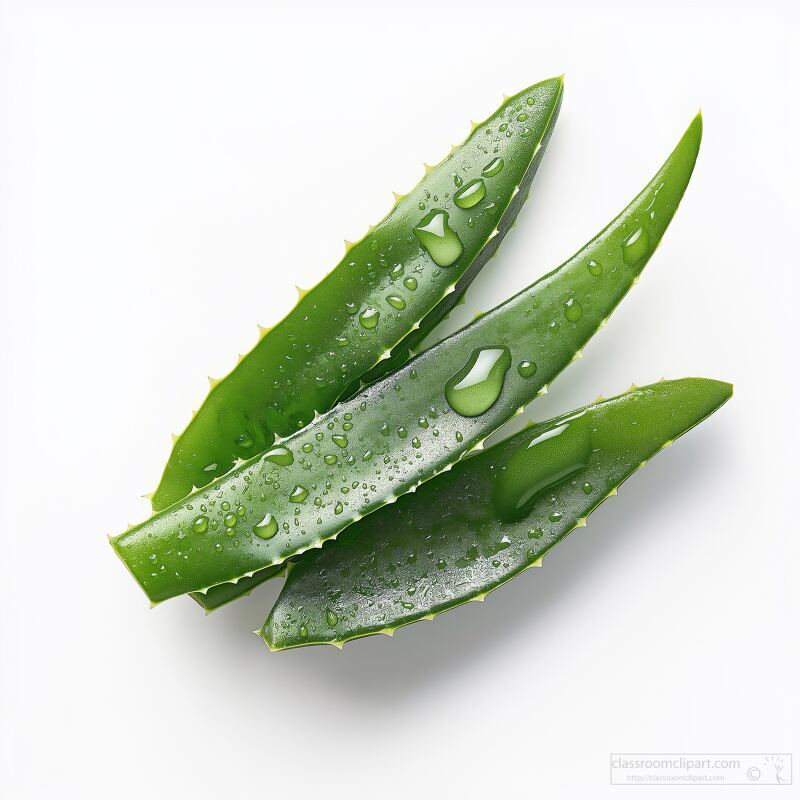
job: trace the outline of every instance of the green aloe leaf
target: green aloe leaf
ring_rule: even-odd
[[[392,211],[357,243],[348,243],[344,258],[328,276],[301,297],[295,308],[275,327],[263,330],[260,340],[227,377],[213,383],[209,395],[184,432],[177,438],[159,485],[151,498],[154,511],[166,508],[230,470],[236,462],[264,452],[276,438],[302,429],[316,414],[328,411],[342,394],[369,373],[369,381],[408,360],[409,347],[421,339],[449,311],[493,253],[512,224],[528,191],[557,118],[564,89],[561,77],[538,83],[507,99],[484,123],[475,124],[468,138],[435,167],[427,167],[425,177],[408,195],[398,196]]]
[[[483,600],[488,593],[530,567],[540,566],[544,555],[575,528],[585,525],[587,516],[653,455],[711,414],[732,395],[730,384],[704,379],[682,379],[632,389],[627,393],[531,427],[479,454],[467,458],[449,471],[348,529],[342,536],[291,565],[286,583],[260,634],[273,650],[316,644],[342,645],[348,640],[378,633],[392,634],[398,627],[432,617],[471,600]]]
[[[481,444],[486,437],[537,395],[580,351],[635,282],[664,233],[688,184],[699,148],[702,126],[698,115],[653,180],[614,221],[564,265],[465,328],[425,352],[397,372],[371,386],[282,441],[270,451],[241,465],[209,486],[112,540],[113,546],[153,602],[240,578],[321,545],[351,524],[441,472]]]

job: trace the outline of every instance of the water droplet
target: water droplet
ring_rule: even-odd
[[[452,265],[462,253],[462,244],[455,232],[449,226],[449,216],[447,212],[434,208],[414,229],[414,233],[433,260],[438,266],[445,267]]]
[[[561,512],[553,511],[548,515],[548,519],[552,522],[556,522],[560,520],[563,516]]]
[[[581,319],[583,312],[581,305],[573,298],[570,298],[564,305],[564,315],[567,320],[571,322],[576,322]]]
[[[326,464],[331,465],[336,464],[338,460],[336,455],[332,454],[326,454],[323,459]]]
[[[308,637],[308,630],[306,625],[305,624],[301,624],[299,628],[299,636],[304,639]]]
[[[603,269],[602,264],[594,260],[590,260],[587,265],[587,268],[591,275],[598,277],[602,275]]]
[[[593,491],[593,487],[589,482],[585,482],[582,487],[584,493],[588,495],[589,494]]]
[[[529,106],[533,106],[535,103],[535,99],[532,97],[528,97],[526,102]]]
[[[519,375],[523,377],[530,377],[534,375],[537,370],[537,366],[535,363],[528,360],[524,360],[519,363],[517,370]]]
[[[195,518],[192,523],[192,528],[194,532],[199,533],[203,533],[207,530],[209,521],[207,516],[202,515]]]
[[[649,236],[645,228],[639,227],[623,241],[623,259],[628,266],[635,267],[642,262],[649,252]]]
[[[503,159],[498,157],[491,160],[483,169],[481,174],[485,177],[491,177],[500,173],[504,167],[504,163]]]
[[[419,438],[415,436],[412,440],[412,445],[415,449],[419,449],[421,447],[421,443]]]
[[[334,513],[337,515],[341,514],[343,511],[343,506],[341,502],[337,502],[337,503],[334,509]]]
[[[402,310],[406,307],[406,303],[404,299],[398,295],[390,295],[386,297],[386,301],[389,305],[398,310]]]
[[[463,209],[471,208],[479,203],[486,196],[486,187],[482,179],[478,178],[468,183],[461,188],[454,194],[453,199],[456,205]]]
[[[528,533],[528,538],[533,539],[539,539],[543,536],[544,532],[541,528],[532,528]]]
[[[249,434],[245,432],[238,437],[236,441],[239,446],[244,449],[247,449],[253,446],[254,443],[252,438]]]
[[[232,512],[230,512],[224,515],[223,521],[226,528],[231,529],[235,527],[238,522],[238,518],[236,514]]]
[[[463,441],[463,434],[459,431],[457,431],[455,435],[456,441],[460,443]]]
[[[573,475],[588,464],[592,452],[590,432],[581,417],[576,417],[535,436],[528,444],[519,448],[500,471],[494,487],[493,496],[494,505],[501,519],[506,520],[522,519],[529,513],[540,494]]]
[[[406,428],[402,426],[401,426],[397,428],[397,433],[400,438],[406,438],[408,434],[408,432]]]
[[[412,291],[417,290],[418,283],[416,279],[412,277],[408,277],[404,279],[403,283],[406,288]]]
[[[221,504],[221,508],[226,511],[230,510],[231,506],[229,502],[224,500]]]
[[[309,442],[308,442],[304,444],[303,444],[302,448],[303,452],[308,453],[312,452],[313,448],[313,444]]]
[[[366,329],[372,329],[376,327],[379,321],[380,313],[377,309],[368,306],[359,316],[359,320],[362,327]]]
[[[294,463],[294,458],[292,452],[287,448],[283,446],[277,446],[268,451],[264,456],[264,460],[274,463],[281,466],[288,466]]]
[[[308,490],[304,487],[300,485],[295,485],[289,497],[290,501],[294,503],[301,503],[307,498],[308,494]]]
[[[345,347],[348,346],[349,342],[347,338],[343,336],[340,336],[335,338],[336,343],[341,347]]]
[[[383,436],[388,437],[390,434],[390,429],[388,425],[388,423],[384,422],[380,428],[380,432]]]
[[[347,437],[341,434],[333,434],[331,438],[334,443],[341,448],[346,448],[348,444],[348,440]]]
[[[373,457],[373,453],[372,450],[367,450],[363,453],[362,458],[363,461],[368,461]]]
[[[253,528],[255,535],[262,539],[271,539],[278,533],[278,523],[274,516],[270,513],[266,513],[262,520]]]
[[[460,187],[463,182],[463,180],[459,175],[455,174],[453,176],[454,183],[456,187]]]
[[[499,397],[502,390],[506,374],[511,364],[511,356],[507,347],[489,347],[475,349],[463,368],[448,381],[445,388],[446,399],[453,410],[464,417],[473,417],[482,414],[492,407]]]
[[[329,627],[335,627],[338,622],[338,617],[330,608],[326,608],[326,622]]]

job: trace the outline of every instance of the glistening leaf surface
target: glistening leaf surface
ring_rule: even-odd
[[[446,314],[498,246],[522,205],[557,117],[563,89],[561,78],[541,82],[507,99],[496,113],[475,127],[464,143],[428,172],[418,186],[398,200],[391,213],[348,250],[338,266],[315,287],[303,295],[294,309],[264,336],[225,379],[214,383],[206,400],[176,442],[151,504],[158,512],[229,471],[237,460],[255,457],[272,444],[275,434],[283,437],[306,426],[317,412],[326,412],[350,385],[355,385],[384,358],[391,367],[378,366],[369,376],[370,380],[407,361],[409,348]],[[460,193],[472,186],[483,187],[480,200],[465,208]]]
[[[457,333],[428,350],[393,375],[369,387],[280,443],[280,447],[248,462],[188,498],[111,541],[115,549],[153,602],[234,580],[318,546],[351,524],[438,474],[464,456],[528,402],[569,363],[607,318],[640,274],[671,220],[691,175],[702,135],[699,116],[653,179],[622,214],[564,265]],[[490,358],[475,358],[478,351],[492,354]],[[501,376],[497,364],[511,365]],[[483,381],[485,392],[473,391]]]
[[[341,644],[353,638],[387,632],[484,596],[528,567],[540,565],[543,555],[574,529],[585,524],[586,517],[626,479],[657,452],[708,416],[731,396],[731,385],[707,379],[684,379],[647,386],[531,427],[479,454],[467,458],[447,472],[348,529],[339,538],[291,565],[284,588],[260,633],[272,650],[315,644]],[[519,486],[540,487],[523,518],[504,522],[505,510],[496,493],[511,463],[527,452],[536,455],[511,482]],[[584,446],[589,454],[582,466],[563,477],[565,464],[582,462]],[[560,449],[549,445],[560,437],[570,439]],[[549,471],[553,483],[541,487],[541,477]]]

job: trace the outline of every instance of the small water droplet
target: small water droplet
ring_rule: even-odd
[[[447,382],[445,389],[446,399],[453,410],[464,417],[473,417],[484,413],[493,406],[501,394],[506,374],[511,364],[511,356],[508,347],[487,347],[474,350],[464,367]]]
[[[567,320],[571,322],[576,322],[581,319],[583,312],[581,305],[573,297],[564,304],[564,315]]]
[[[587,264],[587,268],[591,275],[598,277],[602,275],[603,269],[602,264],[594,260],[590,260]]]
[[[463,182],[463,180],[459,175],[455,174],[453,176],[454,183],[456,187],[460,187]]]
[[[640,227],[625,239],[622,246],[623,252],[623,259],[628,266],[635,267],[639,265],[648,254],[650,245],[648,232],[642,227]]]
[[[406,309],[406,303],[404,299],[398,295],[390,295],[386,297],[386,302],[392,307],[398,310]]]
[[[434,209],[413,229],[416,236],[438,266],[445,267],[452,265],[461,255],[463,248],[460,240],[454,231],[449,227],[449,216],[447,212],[439,209]]]
[[[348,438],[341,434],[333,434],[331,438],[334,443],[341,448],[346,448],[348,444]]]
[[[486,195],[486,187],[482,179],[479,178],[469,182],[455,193],[453,198],[456,205],[463,209],[471,208],[478,204]]]
[[[359,321],[362,327],[366,329],[372,329],[376,327],[379,321],[380,313],[377,309],[368,306],[359,316]]]
[[[331,465],[336,464],[338,460],[336,455],[332,454],[326,454],[323,459],[326,464]]]
[[[299,636],[304,639],[308,637],[308,630],[306,625],[302,623],[299,627]]]
[[[281,466],[288,466],[294,463],[294,458],[292,452],[287,448],[283,446],[276,446],[267,452],[264,456],[264,460],[274,463]]]
[[[455,435],[456,441],[460,443],[461,442],[463,441],[463,434],[459,431],[457,431]]]
[[[224,500],[221,504],[221,508],[226,511],[230,510],[231,506],[229,502]]]
[[[338,515],[342,513],[343,511],[343,506],[341,502],[337,502],[337,503],[334,509],[335,514]]]
[[[255,535],[262,539],[271,539],[278,533],[278,523],[274,516],[270,513],[266,513],[262,520],[253,528]]]
[[[553,511],[555,512],[551,512],[548,516],[548,519],[552,522],[556,522],[560,520],[563,516],[561,512]]]
[[[528,360],[524,360],[519,363],[517,368],[518,374],[523,377],[530,377],[534,375],[537,370],[537,366],[535,363]]]
[[[408,289],[412,291],[416,290],[418,285],[417,280],[413,277],[408,277],[403,280],[404,286]]]
[[[541,528],[532,528],[528,533],[528,538],[533,539],[539,539],[543,536],[544,532]]]
[[[238,518],[236,514],[232,512],[230,512],[224,515],[223,521],[226,528],[231,529],[235,527],[238,522]]]
[[[412,440],[412,445],[415,449],[419,449],[421,447],[421,443],[419,438],[415,436]]]
[[[309,442],[308,442],[304,444],[303,444],[302,448],[303,452],[308,453],[312,452],[313,448],[313,444]]]
[[[326,608],[326,622],[329,627],[335,627],[338,622],[338,617],[330,608]]]
[[[253,446],[254,443],[252,438],[249,434],[245,432],[238,437],[236,441],[239,446],[244,449],[248,449]]]
[[[593,491],[593,487],[589,482],[585,482],[582,487],[584,493],[588,495],[589,494]]]
[[[491,177],[500,173],[504,166],[504,160],[498,157],[491,160],[482,170],[482,175],[485,177]]]
[[[304,487],[300,485],[295,485],[289,497],[290,501],[294,503],[301,503],[307,498],[308,494],[308,490]]]
[[[401,426],[397,428],[397,433],[400,438],[406,438],[408,434],[408,432],[406,428],[402,426]]]
[[[207,516],[202,515],[195,518],[192,523],[192,529],[197,533],[202,533],[207,530],[209,521]]]

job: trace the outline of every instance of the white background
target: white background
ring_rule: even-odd
[[[608,786],[610,751],[788,752],[800,758],[798,602],[797,261],[797,5],[789,2],[472,3],[46,2],[2,2],[1,129],[3,500],[0,533],[0,796],[9,800],[258,797],[491,797],[602,798],[640,791]],[[421,161],[436,162],[508,93],[565,71],[565,101],[554,136],[518,225],[470,291],[451,328],[500,301],[569,256],[633,197],[669,152],[700,105],[706,124],[702,152],[684,203],[641,282],[578,362],[529,411],[539,419],[660,376],[708,375],[736,383],[733,402],[642,471],[544,562],[489,598],[397,633],[348,645],[271,654],[253,634],[280,588],[276,582],[207,618],[182,598],[152,610],[105,540],[143,516],[171,443],[207,390],[206,375],[222,376],[255,341],[256,326],[277,321],[295,301],[295,284],[310,287],[340,259],[343,239],[355,239],[422,175]],[[793,790],[650,788],[647,797],[781,795]]]

